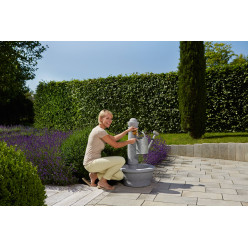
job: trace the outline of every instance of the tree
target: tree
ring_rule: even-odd
[[[211,41],[206,41],[205,43],[204,41],[205,49],[206,65],[207,67],[220,66],[227,65],[230,59],[234,56],[235,56],[234,52],[232,50],[232,46],[228,44],[222,43],[214,43]]]
[[[183,130],[189,132],[190,136],[196,139],[201,137],[205,132],[206,110],[206,96],[205,75],[206,63],[204,55],[204,46],[203,42],[199,41],[180,41],[180,52],[179,75],[179,109],[181,117],[181,126]]]
[[[246,56],[242,54],[238,55],[240,56],[236,55],[235,54],[236,58],[229,64],[238,65],[243,64],[247,62],[248,62],[248,56]]]
[[[8,116],[8,124],[9,124],[11,113],[9,113],[13,106],[11,106],[17,102],[20,102],[20,99],[26,99],[20,96],[25,94],[30,91],[26,85],[26,80],[34,79],[35,75],[36,67],[38,62],[37,61],[42,58],[42,54],[46,49],[46,47],[42,46],[40,42],[36,41],[24,41],[20,42],[16,41],[0,41],[0,124],[6,124],[5,116]]]

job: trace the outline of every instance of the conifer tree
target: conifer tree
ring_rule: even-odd
[[[180,41],[180,52],[179,75],[179,109],[181,117],[181,126],[184,131],[189,132],[191,137],[197,139],[202,137],[205,132],[206,112],[206,97],[205,76],[206,62],[204,54],[204,43],[201,41]]]

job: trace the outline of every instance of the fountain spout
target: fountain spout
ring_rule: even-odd
[[[157,131],[153,131],[153,136],[148,146],[148,150],[149,150],[156,136],[160,135],[159,134]]]

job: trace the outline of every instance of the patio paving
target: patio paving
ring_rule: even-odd
[[[115,190],[111,192],[81,184],[69,186],[46,186],[47,198],[45,203],[49,206],[248,206],[248,162],[192,157],[175,156],[168,162],[164,162],[157,166],[154,172],[153,180],[150,186],[139,188],[128,187],[119,182],[115,187]]]

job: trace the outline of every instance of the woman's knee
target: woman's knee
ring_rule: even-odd
[[[126,162],[124,158],[120,156],[119,156],[115,158],[119,159],[118,160],[118,163],[122,165],[123,166]]]

